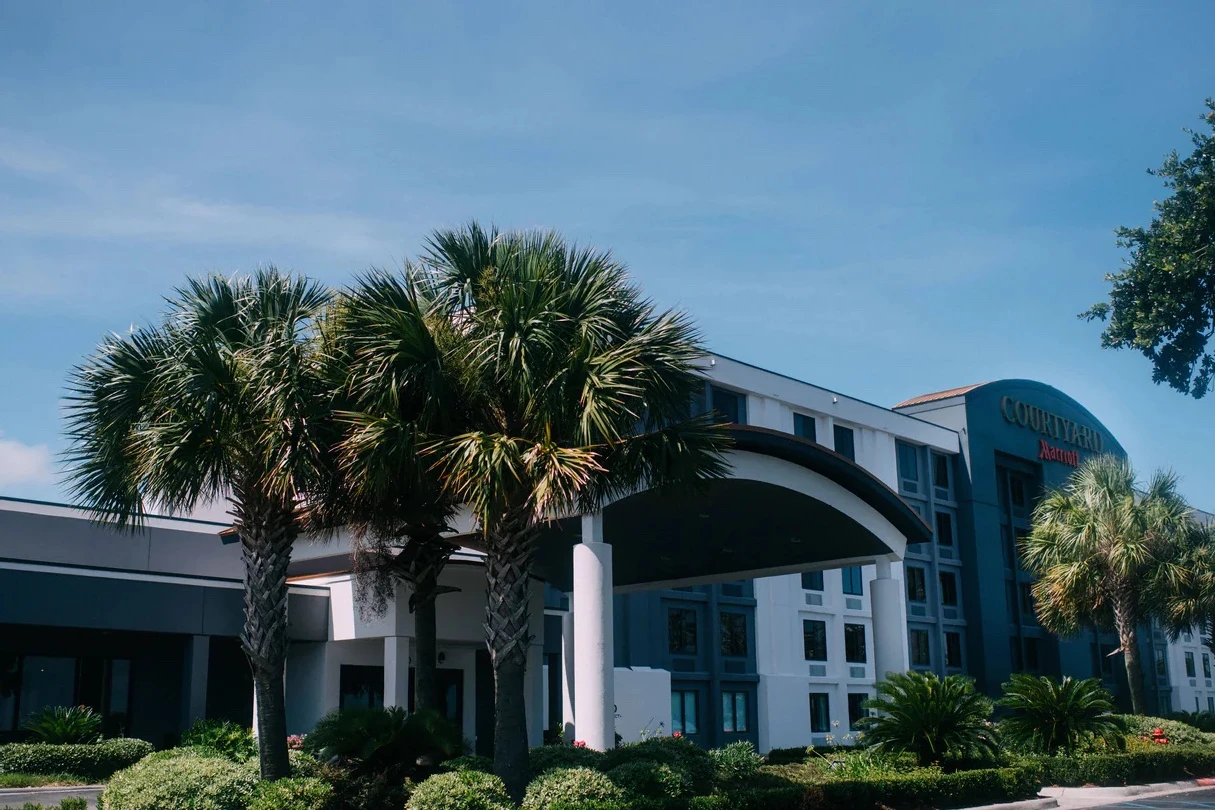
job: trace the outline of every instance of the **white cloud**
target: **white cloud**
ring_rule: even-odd
[[[52,482],[53,477],[51,452],[46,444],[29,445],[0,437],[0,486],[9,486],[21,484],[42,484]]]

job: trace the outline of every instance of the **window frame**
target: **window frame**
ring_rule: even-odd
[[[844,623],[845,662],[849,664],[867,664],[867,635],[865,623]],[[857,647],[859,635],[859,650]],[[859,657],[853,656],[859,652]]]
[[[872,697],[866,692],[847,692],[849,725],[849,730],[857,730],[860,722],[864,718],[869,716],[869,711],[863,707],[863,703]]]
[[[817,435],[817,421],[815,417],[809,414],[794,412],[794,421],[793,434],[798,437],[818,444]],[[803,430],[799,429],[807,425],[809,426],[809,435]]]
[[[912,667],[931,667],[931,648],[930,635],[928,630],[920,628],[909,628],[908,632],[909,648],[909,661]],[[917,654],[920,650],[916,639],[922,639],[923,643],[924,661],[917,660]]]
[[[803,641],[805,661],[812,662],[827,662],[829,658],[829,646],[827,640],[827,622],[819,619],[803,619]],[[812,626],[822,631],[817,639],[821,641],[821,649],[822,657],[811,657],[811,639],[815,637],[811,630]]]
[[[942,606],[949,607],[958,607],[960,604],[960,595],[958,591],[957,576],[953,571],[940,570],[938,575],[941,601]],[[952,596],[952,602],[947,598]],[[949,583],[948,588],[946,584],[947,579]]]
[[[1186,677],[1192,679],[1197,677],[1196,661],[1193,651],[1185,651],[1184,654]]]
[[[749,692],[737,690],[722,690],[722,733],[749,733]],[[730,708],[729,716],[733,721],[733,728],[727,727],[727,701]],[[741,728],[738,721],[739,717],[739,706],[741,700],[742,714]]]
[[[954,548],[956,544],[957,532],[955,516],[952,511],[945,509],[935,509],[933,532],[938,545],[950,548]],[[948,524],[948,538],[944,537],[941,530],[941,522],[943,517]]]
[[[927,586],[926,569],[922,566],[907,565],[905,569],[906,575],[906,593],[908,601],[918,603],[927,602]]]
[[[720,634],[720,651],[722,656],[726,658],[745,658],[749,655],[750,645],[748,622],[746,613],[733,610],[720,610],[719,614]],[[735,627],[728,630],[726,617],[730,617],[730,623],[736,624],[741,622],[741,631],[742,653],[727,652],[727,641],[733,642],[739,640],[734,636]]]
[[[805,572],[801,574],[801,584],[803,590],[818,592],[823,592],[825,589],[825,583],[823,571],[819,571]],[[808,581],[812,586],[817,581],[817,587],[807,587]]]
[[[920,487],[921,477],[918,463],[920,458],[919,446],[900,440],[896,440],[896,466],[901,490],[913,494],[920,495]],[[914,477],[905,476],[904,456],[904,451],[908,451],[914,468]]]
[[[830,707],[830,692],[809,692],[810,714],[810,730],[811,734],[819,734],[830,733],[831,728]],[[816,703],[820,704],[822,711],[821,724],[821,728],[815,728]]]
[[[747,402],[747,394],[727,387],[718,385],[710,382],[708,394],[709,409],[715,421],[719,423],[744,425],[748,423]],[[719,392],[734,398],[737,406],[737,412],[734,420],[729,419],[729,415],[719,410],[717,406],[717,396]]]
[[[945,665],[947,669],[962,669],[964,666],[964,661],[962,647],[962,635],[959,631],[947,630],[944,633],[945,659]],[[956,651],[956,663],[952,663],[955,657],[951,654]],[[950,644],[952,638],[956,643]]]
[[[856,459],[855,434],[855,429],[846,425],[835,423],[833,425],[833,451],[855,463]],[[841,450],[841,437],[847,437],[848,452],[846,453]]]
[[[699,655],[699,617],[698,612],[695,608],[667,606],[668,654],[677,656],[694,657]],[[676,648],[673,633],[672,620],[677,613],[684,614],[685,618],[681,634],[684,643],[680,648]],[[686,651],[689,624],[686,620],[687,615],[691,616],[690,628],[691,652]]]
[[[841,573],[842,592],[846,595],[853,596],[864,596],[864,575],[863,566],[858,565],[844,567],[840,569]],[[849,587],[856,587],[855,591],[849,589]],[[855,577],[851,572],[855,572]]]

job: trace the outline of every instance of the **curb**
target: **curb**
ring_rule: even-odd
[[[1053,810],[1060,806],[1056,798],[1048,797],[1013,802],[969,807],[964,810]]]
[[[1215,785],[1215,779],[1205,778],[1168,782],[1106,787],[1044,787],[1039,791],[1042,795],[1065,800],[1096,800],[1126,798],[1159,793],[1191,790]]]
[[[26,794],[51,793],[100,792],[105,788],[105,784],[90,785],[54,786],[38,786],[14,788],[0,788],[0,798],[13,795]]]

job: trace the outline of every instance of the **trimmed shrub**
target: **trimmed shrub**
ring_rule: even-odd
[[[709,750],[709,754],[714,767],[715,779],[718,785],[738,784],[753,779],[758,773],[764,762],[751,742],[739,741],[720,749]]]
[[[1209,745],[1212,741],[1206,734],[1185,723],[1158,717],[1150,717],[1134,715],[1117,715],[1128,735],[1137,737],[1150,736],[1155,728],[1159,728],[1163,730],[1165,738],[1169,740],[1171,744],[1182,745]]]
[[[199,719],[181,737],[181,747],[196,747],[213,749],[225,757],[235,762],[244,762],[258,755],[258,750],[256,741],[251,730],[231,721]]]
[[[996,704],[1013,711],[998,724],[1002,738],[1025,750],[1053,755],[1062,752],[1074,752],[1096,740],[1110,740],[1123,733],[1123,725],[1113,714],[1113,697],[1096,678],[1081,680],[1065,677],[1057,682],[1049,677],[1015,673],[1002,687],[1004,695]]]
[[[34,774],[72,774],[89,781],[104,781],[117,771],[135,764],[153,752],[153,746],[148,742],[133,738],[119,738],[88,744],[19,743],[0,746],[0,771],[18,772]]]
[[[998,749],[993,728],[989,720],[993,708],[991,701],[974,690],[973,679],[959,675],[948,675],[942,680],[933,673],[910,672],[892,673],[876,686],[878,697],[865,702],[863,707],[876,713],[860,720],[858,724],[866,733],[866,740],[892,752],[907,751],[914,753],[920,765],[940,764],[946,756],[971,760],[994,757]]]
[[[637,761],[618,766],[607,773],[608,778],[631,798],[662,800],[674,800],[684,798],[692,792],[692,786],[683,775],[666,764],[649,761]]]
[[[324,777],[333,787],[333,796],[325,810],[402,810],[409,798],[413,783],[392,778],[384,774],[362,774],[358,775],[336,769],[326,773]]]
[[[100,740],[102,729],[102,717],[87,706],[53,706],[44,708],[32,716],[24,723],[23,728],[30,732],[36,742],[52,744],[90,744]]]
[[[257,785],[253,799],[248,806],[248,810],[321,810],[333,796],[333,787],[320,778],[290,778],[271,782],[262,782]]]
[[[358,774],[384,774],[394,780],[423,777],[430,774],[440,762],[462,754],[464,743],[459,727],[436,711],[406,712],[402,707],[336,710],[322,717],[313,731],[303,741],[304,749],[323,761],[338,761],[349,764],[349,769]]]
[[[805,762],[810,758],[812,749],[817,752],[826,753],[826,749],[810,747],[793,747],[789,748],[774,748],[766,755],[765,759],[770,765],[800,764]]]
[[[638,761],[650,761],[668,765],[682,776],[691,786],[693,793],[698,795],[712,792],[714,784],[714,765],[709,753],[684,738],[660,737],[625,745],[607,752],[603,756],[603,770],[612,770],[626,763]]]
[[[1209,712],[1174,712],[1169,715],[1169,719],[1184,723],[1202,732],[1210,734],[1215,732],[1215,713]]]
[[[1168,745],[1145,751],[1103,755],[1090,755],[1074,757],[1044,757],[1037,760],[1042,770],[1042,778],[1045,784],[1064,786],[1081,786],[1085,785],[1114,786],[1215,776],[1215,748],[1207,747]]]
[[[464,755],[441,763],[440,768],[446,772],[466,770],[493,774],[493,761],[488,757],[477,755]]]
[[[458,771],[431,776],[415,788],[406,805],[407,810],[513,810],[513,805],[499,777],[474,771]]]
[[[603,773],[588,768],[553,769],[543,774],[528,785],[522,806],[524,810],[551,810],[560,806],[572,810],[593,803],[618,803],[623,801],[625,793]]]
[[[187,750],[178,752],[163,752],[172,756],[154,755],[113,776],[100,797],[100,806],[107,810],[164,810],[168,808],[189,808],[193,810],[244,810],[253,796],[259,780],[249,768],[221,757],[205,756]]]
[[[87,810],[88,804],[87,800],[82,797],[75,796],[73,797],[66,797],[59,802],[58,810]]]
[[[551,745],[532,748],[529,752],[529,762],[532,775],[536,777],[550,770],[572,768],[587,768],[600,769],[604,763],[604,754],[596,750],[563,745]]]

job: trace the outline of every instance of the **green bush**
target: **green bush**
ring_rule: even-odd
[[[407,810],[513,810],[514,806],[506,792],[502,781],[496,776],[473,771],[459,771],[431,776],[416,787],[406,805]]]
[[[686,797],[692,792],[692,786],[682,774],[665,764],[649,761],[635,761],[618,766],[607,773],[608,778],[631,798],[662,800],[674,800]]]
[[[1137,737],[1150,736],[1154,728],[1161,728],[1165,736],[1172,744],[1181,745],[1207,745],[1212,744],[1210,738],[1202,732],[1185,723],[1158,717],[1152,717],[1133,715],[1117,715],[1117,719],[1121,722],[1128,735]]]
[[[715,779],[718,785],[738,784],[753,779],[765,761],[759,755],[751,742],[739,741],[720,749],[709,750],[709,754],[714,767]]]
[[[262,782],[257,785],[252,801],[248,804],[248,810],[319,810],[327,805],[333,794],[332,786],[320,778],[289,778],[271,782]]]
[[[304,741],[304,749],[324,761],[351,762],[355,773],[386,774],[395,779],[428,775],[441,762],[464,753],[464,743],[461,732],[451,721],[434,711],[408,713],[402,707],[336,710],[323,717]]]
[[[535,777],[554,769],[577,768],[581,767],[597,769],[603,765],[604,753],[592,749],[561,745],[549,745],[532,748],[529,752],[530,773]]]
[[[892,673],[877,685],[878,698],[866,701],[865,708],[878,713],[861,719],[860,724],[870,741],[888,751],[907,751],[915,754],[921,766],[940,763],[949,755],[957,758],[974,759],[993,757],[998,751],[994,728],[989,720],[992,710],[992,702],[974,690],[973,679],[958,675],[950,675],[940,680],[934,673]]]
[[[257,743],[251,730],[231,721],[199,719],[181,737],[181,747],[211,748],[234,762],[243,762],[258,755]]]
[[[102,717],[87,706],[66,707],[62,706],[45,707],[32,716],[24,723],[23,728],[30,732],[36,742],[52,744],[90,744],[100,740],[102,729]]]
[[[145,741],[132,738],[109,739],[93,744],[67,744],[21,743],[0,746],[0,771],[40,774],[72,774],[89,781],[100,781],[108,778],[115,772],[135,764],[153,752],[153,746]]]
[[[684,738],[658,737],[639,742],[627,744],[603,754],[603,770],[609,771],[629,762],[648,761],[666,764],[676,771],[691,785],[693,793],[698,795],[712,792],[714,785],[714,764],[708,753]]]
[[[193,810],[244,810],[253,796],[259,781],[250,768],[220,757],[204,756],[186,749],[149,756],[134,766],[114,774],[100,797],[100,806],[107,810],[166,810],[170,808],[189,808]]]
[[[1037,760],[1041,767],[1043,783],[1062,786],[1081,786],[1085,785],[1114,786],[1215,776],[1215,747],[1181,746],[1170,744],[1148,751],[1072,757],[1043,757]]]
[[[332,800],[326,805],[326,810],[402,810],[409,798],[413,783],[396,779],[383,774],[353,774],[347,771],[333,769],[325,774],[325,779],[331,783],[334,790]]]
[[[1204,733],[1215,733],[1215,713],[1209,712],[1175,712],[1169,715],[1169,719],[1184,723]]]
[[[996,704],[1012,711],[1000,723],[1000,732],[1010,742],[1026,750],[1050,754],[1076,751],[1093,740],[1114,738],[1123,731],[1123,725],[1114,715],[1113,695],[1103,688],[1097,678],[1078,680],[1065,676],[1058,683],[1047,677],[1016,673],[1002,687],[1004,695]]]
[[[44,806],[40,804],[26,802],[19,808],[6,808],[6,810],[87,810],[88,803],[84,798],[78,797],[65,797],[58,805]]]
[[[624,800],[624,792],[603,773],[588,768],[553,769],[538,777],[528,785],[522,806],[524,810],[551,810],[556,807],[580,808],[586,804],[620,802]]]
[[[444,761],[440,766],[441,770],[448,772],[465,770],[486,773],[493,773],[493,761],[489,757],[477,755],[467,755]]]

